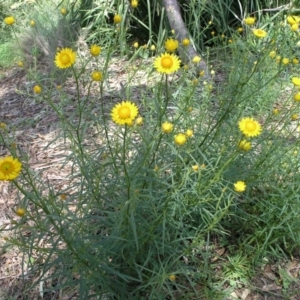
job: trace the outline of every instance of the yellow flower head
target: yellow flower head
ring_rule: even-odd
[[[42,90],[41,86],[37,85],[36,84],[33,88],[34,93],[36,94],[40,94],[42,91]]]
[[[138,5],[138,0],[132,0],[131,2],[131,6],[132,8],[136,8]]]
[[[254,35],[259,38],[265,38],[263,37],[267,36],[267,32],[261,29],[254,29],[253,32]]]
[[[164,133],[168,133],[172,132],[173,128],[173,124],[169,122],[165,121],[167,122],[162,123],[162,127],[161,125],[162,130]]]
[[[30,26],[33,26],[31,27],[35,26],[35,22],[36,21],[32,20],[29,22]]]
[[[243,28],[241,27],[240,27],[236,30],[241,33],[242,31],[243,33]]]
[[[215,35],[215,31],[211,31],[211,35],[214,36]]]
[[[298,64],[299,63],[299,59],[295,58],[294,57],[292,61],[294,65],[295,64]]]
[[[189,138],[193,136],[193,130],[191,129],[187,129],[185,133],[185,135]]]
[[[22,163],[16,158],[11,157],[13,156],[6,156],[8,157],[0,158],[0,180],[12,180],[18,177],[22,168]]]
[[[283,64],[286,65],[290,63],[290,59],[288,58],[283,58],[282,61]]]
[[[138,109],[136,105],[133,103],[129,101],[123,101],[120,103],[116,104],[113,108],[111,112],[112,121],[119,125],[123,125],[128,124],[126,125],[132,126],[133,124],[133,120],[137,117],[138,113]]]
[[[103,75],[102,72],[98,71],[93,71],[91,75],[93,81],[101,81],[103,79]]]
[[[154,60],[154,67],[156,68],[157,72],[165,74],[170,74],[176,72],[180,67],[180,60],[176,55],[167,53],[163,53]]]
[[[272,113],[275,115],[279,114],[279,109],[278,108],[274,108]]]
[[[7,126],[5,123],[1,122],[0,125],[0,129],[5,129]]]
[[[246,190],[246,186],[245,182],[241,181],[237,181],[234,185],[234,187],[235,191],[240,192],[244,192]]]
[[[90,54],[95,57],[99,56],[99,55],[101,52],[101,47],[97,45],[92,45],[90,48]]]
[[[201,57],[197,56],[195,56],[192,60],[193,63],[199,63],[201,61]]]
[[[246,140],[243,140],[239,142],[238,148],[243,151],[247,151],[246,152],[250,150],[251,148],[251,143]]]
[[[19,66],[17,67],[23,67],[24,65],[22,61],[18,61],[17,65]]]
[[[298,16],[296,16],[290,15],[292,16],[288,16],[287,19],[288,24],[292,25],[297,24],[299,23],[300,19]]]
[[[203,70],[199,72],[199,76],[202,77],[205,75],[205,71]]]
[[[292,77],[292,83],[296,86],[300,86],[300,77]]]
[[[294,122],[295,121],[298,119],[298,114],[292,114],[291,118]]]
[[[193,171],[196,172],[199,170],[199,166],[197,165],[193,165],[192,168]]]
[[[75,62],[76,56],[76,52],[75,52],[70,48],[64,48],[58,52],[55,57],[55,63],[58,68],[62,69],[71,67]]]
[[[168,39],[167,39],[165,43],[165,47],[166,51],[171,53],[176,51],[178,47],[178,41],[172,38]]]
[[[122,19],[121,15],[118,14],[114,15],[114,16],[113,20],[115,24],[117,24],[121,23]]]
[[[67,13],[67,9],[65,8],[61,8],[60,11],[62,15],[66,15]]]
[[[151,51],[155,51],[156,49],[155,45],[151,45],[150,49]]]
[[[254,137],[260,135],[262,129],[260,124],[255,119],[247,117],[248,118],[242,118],[239,123],[239,128],[240,130],[245,136],[250,137]]]
[[[176,276],[173,274],[172,273],[169,277],[169,278],[171,281],[175,281],[176,280]]]
[[[299,102],[300,102],[300,92],[297,92],[294,96],[294,101]]]
[[[4,23],[7,25],[12,25],[16,22],[15,21],[14,17],[10,16],[9,16],[4,19]]]
[[[18,208],[16,211],[16,215],[20,217],[23,217],[25,215],[26,211],[24,208]]]
[[[139,125],[143,125],[143,116],[142,118],[141,116],[136,119],[136,124]]]
[[[276,56],[276,51],[271,51],[269,54],[269,55],[273,60]]]
[[[174,140],[177,145],[181,145],[180,146],[185,144],[187,140],[187,138],[185,134],[181,133],[178,133],[180,134],[175,135]]]
[[[298,29],[298,23],[291,25],[291,30],[293,31],[297,31]]]
[[[133,47],[137,49],[139,46],[138,42],[135,42],[133,45]]]
[[[182,40],[182,45],[185,46],[185,47],[190,45],[190,40],[187,38],[186,38]]]
[[[248,17],[244,19],[245,24],[249,25],[253,25],[256,21],[256,18],[252,17]]]

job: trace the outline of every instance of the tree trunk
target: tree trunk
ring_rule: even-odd
[[[180,42],[185,38],[189,38],[189,33],[182,18],[180,11],[180,7],[177,0],[163,0],[163,3],[166,9],[168,19],[171,29],[175,31],[175,35],[176,39]],[[183,63],[188,65],[193,64],[192,59],[196,56],[202,57],[194,48],[191,43],[188,47],[184,47],[180,45],[178,50],[181,59]],[[198,73],[204,69],[206,77],[210,77],[207,71],[207,67],[205,62],[201,58],[201,61],[196,65]]]

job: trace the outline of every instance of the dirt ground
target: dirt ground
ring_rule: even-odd
[[[59,190],[68,185],[67,170],[61,168],[66,152],[68,148],[61,139],[57,139],[50,147],[44,147],[57,136],[57,116],[30,92],[34,83],[27,80],[24,70],[17,68],[0,72],[0,121],[8,125],[8,129],[15,128],[11,133],[11,142],[16,144],[22,151],[30,156],[30,168],[34,170],[44,170],[44,177]],[[293,258],[289,260],[266,265],[259,269],[249,285],[242,284],[240,288],[235,288],[228,299],[259,300],[288,299],[295,300],[300,299],[300,284],[299,277],[300,263],[299,259]],[[41,296],[37,289],[31,292],[25,292],[26,288],[34,278],[21,279],[25,269],[21,254],[14,248],[5,248],[8,232],[0,232],[0,300],[19,299],[77,299],[77,294],[73,291],[69,295],[49,294]],[[12,210],[16,208],[17,194],[9,182],[0,182],[0,229],[9,229],[12,221],[16,218]],[[126,72],[120,63],[116,63],[115,76],[111,77],[111,87],[115,90],[116,94],[120,93],[121,87],[119,83],[122,79],[127,80]],[[138,86],[147,85],[145,76],[140,73]],[[0,145],[0,156],[6,156],[8,152],[4,145]],[[141,93],[137,90],[136,97]],[[72,87],[68,90],[72,94]]]

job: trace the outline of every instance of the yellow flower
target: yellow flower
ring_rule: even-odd
[[[10,16],[9,16],[4,19],[4,23],[7,25],[12,25],[16,22],[15,21],[14,17]]]
[[[151,51],[155,51],[156,49],[155,45],[151,45],[150,49]]]
[[[138,5],[138,0],[132,0],[131,2],[131,6],[132,8],[136,8]]]
[[[171,53],[176,51],[178,47],[178,41],[172,38],[168,39],[167,39],[165,43],[165,49],[168,51],[166,52],[170,52]]]
[[[294,63],[292,64],[298,64],[299,62],[299,61],[297,58],[293,58],[292,62]]]
[[[24,65],[22,61],[18,61],[18,63],[17,63],[19,67],[23,67]]]
[[[66,15],[67,13],[67,9],[65,8],[61,8],[60,11],[62,15]]]
[[[58,52],[57,53],[55,57],[55,63],[58,68],[62,69],[71,67],[75,62],[76,57],[76,53],[70,48],[64,48]]]
[[[283,64],[286,65],[290,63],[290,59],[288,58],[283,58],[282,61]]]
[[[241,33],[242,31],[243,33],[243,28],[241,27],[240,27],[236,30]]]
[[[111,113],[112,120],[117,124],[120,125],[124,125],[126,124],[130,126],[133,124],[133,120],[137,117],[138,113],[138,109],[136,105],[133,103],[129,101],[122,101],[122,102],[115,105],[112,110]]]
[[[259,38],[265,38],[263,37],[267,36],[267,32],[261,29],[254,29],[253,32],[254,35]]]
[[[253,137],[257,136],[261,134],[261,126],[255,119],[247,117],[248,118],[242,118],[240,122],[239,123],[239,128],[242,133],[246,136],[249,137]]]
[[[269,55],[273,60],[276,56],[276,51],[271,51],[269,54]]]
[[[300,92],[297,92],[294,96],[294,101],[299,102],[300,102]]]
[[[172,132],[173,128],[173,124],[169,122],[165,121],[167,122],[162,123],[161,127],[163,132],[165,133],[169,133]]]
[[[133,47],[137,49],[139,46],[138,42],[135,42],[133,45]]]
[[[25,215],[26,211],[24,208],[18,208],[16,211],[16,215],[20,217],[23,217]]]
[[[240,192],[244,192],[246,188],[246,186],[245,182],[241,181],[237,181],[234,185],[234,187],[235,191]]]
[[[186,135],[182,133],[178,133],[180,134],[175,135],[174,140],[177,145],[184,145],[186,143],[187,139]]]
[[[118,14],[114,15],[114,18],[113,19],[115,24],[117,24],[121,23],[122,19],[122,17]]]
[[[291,30],[293,31],[297,31],[298,29],[298,24],[297,23],[292,25],[291,26]]]
[[[300,86],[300,77],[292,77],[292,83],[296,86]]]
[[[34,93],[36,94],[40,94],[42,91],[42,90],[41,86],[37,85],[36,84],[33,88]]]
[[[277,56],[276,57],[276,63],[280,63],[281,59],[281,56],[279,55]]]
[[[211,34],[213,37],[215,35],[215,31],[212,31]]]
[[[187,71],[189,70],[189,66],[188,65],[184,65],[183,68],[186,72]]]
[[[165,74],[170,74],[177,71],[180,67],[180,60],[176,55],[172,54],[165,53],[163,54],[162,54],[154,60],[154,67],[156,68],[157,72]]]
[[[186,38],[182,40],[182,44],[183,46],[187,46],[190,45],[190,40],[187,38]]]
[[[199,166],[197,165],[193,165],[192,168],[193,171],[196,172],[199,170]]]
[[[22,163],[16,158],[11,157],[13,156],[6,156],[8,157],[0,158],[0,180],[12,180],[18,177],[20,172],[22,168]]]
[[[245,24],[249,25],[253,25],[255,23],[256,19],[253,17],[248,17],[244,19]]]
[[[175,281],[176,280],[176,276],[173,274],[172,273],[169,277],[169,278],[171,281]]]
[[[275,115],[279,114],[279,110],[280,109],[276,108],[274,109],[273,110],[273,114]]]
[[[0,129],[5,129],[7,126],[5,123],[1,122],[0,125]]]
[[[189,138],[193,136],[193,130],[191,129],[187,129],[185,133],[185,135]]]
[[[35,21],[33,20],[31,20],[29,24],[31,25],[29,26],[33,26],[31,27],[35,26]]]
[[[187,111],[188,109],[188,112],[192,113],[191,112],[193,111],[193,107],[188,107]]]
[[[136,124],[139,125],[143,125],[143,116],[142,118],[141,116],[136,119]]]
[[[298,24],[300,20],[300,18],[297,16],[291,16],[293,15],[287,17],[287,22],[291,25]]]
[[[195,56],[192,60],[193,63],[199,63],[201,61],[201,57],[197,56]]]
[[[60,197],[61,202],[62,201],[66,200],[67,196],[66,194],[61,194]]]
[[[296,114],[292,114],[291,118],[294,122],[295,121],[298,119],[298,115]]]
[[[96,46],[95,44],[91,46],[90,49],[90,54],[95,57],[96,57],[97,55],[98,57],[101,52],[101,47],[97,45]]]
[[[243,151],[247,151],[246,152],[250,150],[251,148],[251,143],[246,140],[243,140],[239,142],[238,148]]]
[[[199,76],[202,77],[205,75],[205,71],[203,70],[199,72]]]
[[[198,79],[196,78],[195,77],[192,81],[193,86],[194,85],[197,85],[198,83]]]
[[[91,75],[93,81],[101,81],[103,79],[103,75],[102,72],[98,71],[93,71]]]

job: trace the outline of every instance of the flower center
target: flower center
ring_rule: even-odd
[[[68,54],[65,53],[61,55],[60,59],[61,63],[65,64],[70,62],[70,58]]]
[[[171,68],[173,64],[173,61],[171,57],[165,57],[163,58],[162,58],[161,62],[161,66],[165,68]]]
[[[124,106],[122,107],[118,110],[118,114],[121,119],[125,119],[130,118],[130,116],[131,112],[129,107]]]
[[[5,162],[1,164],[0,167],[0,171],[5,174],[8,174],[12,172],[13,168],[13,164],[10,162]]]
[[[247,121],[245,125],[245,129],[248,131],[253,132],[251,131],[255,131],[256,127],[256,124],[255,123],[251,121]]]

